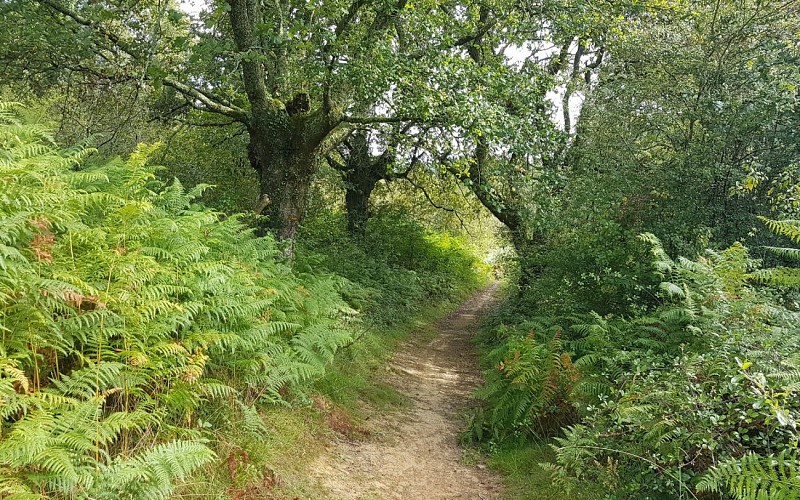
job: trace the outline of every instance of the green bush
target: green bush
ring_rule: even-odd
[[[356,284],[341,291],[354,308],[364,312],[364,318],[376,324],[393,324],[426,304],[451,298],[478,285],[486,270],[461,240],[448,234],[427,230],[400,211],[387,211],[375,215],[369,222],[365,241],[359,244],[347,235],[344,214],[339,212],[326,212],[307,221],[301,240],[300,264],[306,268],[319,267],[346,278]]]
[[[662,305],[640,316],[628,317],[594,315],[563,318],[546,318],[494,329],[486,340],[497,346],[486,358],[503,369],[488,372],[487,384],[479,393],[489,405],[482,410],[481,431],[492,430],[491,439],[553,435],[553,428],[541,422],[567,423],[555,437],[556,463],[546,464],[556,484],[568,491],[578,491],[601,483],[614,498],[674,498],[704,491],[730,492],[736,498],[754,498],[767,491],[771,498],[786,498],[786,472],[794,467],[798,438],[796,426],[800,411],[796,396],[800,317],[794,310],[781,306],[781,297],[774,289],[755,285],[753,280],[792,282],[793,270],[761,271],[740,243],[722,252],[709,252],[696,260],[670,259],[652,234],[642,238],[652,249],[655,268],[662,281],[656,292]]]
[[[524,268],[541,270],[514,306],[527,315],[562,315],[568,313],[588,313],[592,311],[602,314],[639,314],[654,306],[656,302],[650,291],[658,282],[653,277],[649,263],[647,246],[637,239],[637,233],[613,221],[593,221],[592,226],[559,227],[547,238],[547,244],[536,249],[534,255],[526,256],[520,263]]]

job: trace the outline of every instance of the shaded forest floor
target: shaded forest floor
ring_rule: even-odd
[[[458,445],[458,435],[464,426],[464,412],[472,403],[470,395],[480,382],[480,372],[471,340],[477,329],[477,318],[496,300],[498,285],[494,284],[471,297],[458,309],[436,325],[435,336],[414,337],[400,347],[388,364],[381,378],[405,396],[409,403],[405,409],[388,415],[376,413],[368,417],[363,432],[339,436],[311,468],[320,488],[332,499],[486,499],[499,498],[501,492],[500,479]]]

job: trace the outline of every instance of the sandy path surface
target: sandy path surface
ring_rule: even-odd
[[[480,382],[480,374],[471,340],[477,329],[476,320],[495,299],[497,288],[496,283],[475,295],[448,317],[437,324],[437,336],[431,341],[412,340],[402,346],[390,362],[386,375],[387,381],[410,399],[410,407],[403,411],[388,415],[377,415],[370,419],[374,427],[367,441],[352,441],[342,437],[312,468],[317,481],[332,499],[495,499],[500,497],[500,481],[482,465],[466,465],[458,441],[458,433],[464,429],[464,412],[471,404],[470,395]]]

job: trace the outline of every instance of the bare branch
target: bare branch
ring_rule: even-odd
[[[462,228],[466,228],[466,224],[461,215],[456,209],[437,204],[432,198],[427,191],[423,186],[417,183],[409,177],[402,177],[407,181],[416,189],[422,192],[424,196],[430,205],[437,209],[445,211],[451,213],[458,219],[460,224]]]
[[[225,143],[232,140],[237,137],[244,135],[247,131],[247,128],[242,126],[241,128],[232,134],[212,144],[212,148],[220,147]]]
[[[604,47],[600,47],[597,52],[597,54],[595,60],[591,63],[587,64],[587,68],[590,69],[595,69],[599,67],[602,63],[605,52],[605,48]]]
[[[128,50],[127,44],[122,41],[120,37],[70,9],[56,0],[35,0],[44,5],[70,18],[79,24],[90,28],[98,32],[110,41],[118,45],[126,52],[132,55]]]
[[[431,197],[427,191],[423,186],[419,184],[409,177],[401,177],[407,181],[416,189],[422,192],[427,200],[434,208],[443,210],[449,212],[454,213],[458,213],[455,209],[437,204]]]
[[[335,29],[335,33],[337,40],[339,39],[344,32],[348,29],[352,22],[356,17],[359,11],[364,5],[366,3],[365,0],[354,0],[351,4],[346,14],[343,19],[338,22]]]
[[[456,40],[453,46],[458,47],[469,45],[475,42],[480,42],[484,36],[495,26],[498,20],[496,19],[489,21],[490,10],[485,6],[481,6],[479,17],[479,28],[473,33],[462,37]]]
[[[552,75],[556,75],[567,68],[569,63],[568,59],[569,49],[573,40],[571,39],[563,44],[558,54],[558,55],[550,59],[548,66],[548,72]]]
[[[241,123],[236,120],[232,120],[221,122],[216,122],[212,121],[206,122],[200,122],[178,119],[175,120],[179,122],[189,126],[196,127],[223,127]]]
[[[159,120],[166,121],[177,116],[182,111],[189,107],[189,102],[182,102],[177,106],[172,108],[168,111],[159,114],[150,119],[149,119],[147,123],[153,123],[159,121]]]
[[[329,165],[330,166],[335,170],[342,172],[346,170],[346,168],[345,164],[341,162],[336,160],[330,155],[326,155],[326,160]]]

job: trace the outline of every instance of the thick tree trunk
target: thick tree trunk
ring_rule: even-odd
[[[335,116],[321,109],[313,112],[307,112],[307,101],[300,110],[288,110],[270,114],[266,112],[259,116],[253,115],[252,122],[248,129],[250,137],[248,153],[251,164],[259,175],[260,198],[257,210],[267,217],[261,232],[270,232],[279,240],[294,240],[305,215],[311,183],[324,153],[323,142],[330,137],[338,122]],[[291,256],[292,250],[290,246],[287,250],[287,255]]]
[[[311,182],[317,166],[322,144],[332,133],[339,123],[339,111],[335,112],[326,104],[312,111],[309,94],[299,92],[291,101],[284,103],[274,97],[266,87],[267,75],[262,60],[251,53],[260,45],[260,28],[263,18],[261,11],[262,3],[258,0],[229,0],[231,25],[237,50],[249,57],[243,57],[241,63],[244,88],[247,93],[250,109],[247,126],[250,137],[248,152],[251,164],[260,175],[260,198],[257,206],[267,218],[264,230],[270,230],[278,240],[294,240],[305,213]],[[282,75],[271,75],[270,79],[278,81]],[[291,257],[291,245],[286,252]]]
[[[345,204],[349,234],[356,240],[364,240],[367,222],[370,216],[369,205],[371,195],[380,180],[393,178],[388,168],[391,161],[391,156],[388,151],[379,156],[373,156],[370,151],[369,141],[366,133],[357,132],[350,135],[344,142],[340,151],[343,161],[342,163],[329,158],[332,167],[339,171],[344,181],[345,189]]]
[[[255,129],[250,129],[250,142],[248,151],[251,164],[259,176],[260,200],[256,210],[267,217],[261,229],[262,233],[270,232],[279,240],[294,240],[306,211],[309,191],[316,168],[317,162],[316,142],[309,144],[296,136],[291,128],[282,130],[276,127],[268,133]]]
[[[367,222],[370,216],[369,205],[371,194],[375,187],[379,179],[371,177],[351,181],[346,178],[345,204],[347,217],[348,231],[351,236],[356,239],[363,240],[365,236]]]
[[[260,189],[262,196],[266,195],[270,200],[262,214],[267,216],[268,229],[280,240],[296,240],[297,233],[306,211],[309,191],[313,172],[309,172],[305,166],[297,167],[291,164],[287,167],[262,169],[261,176]]]

